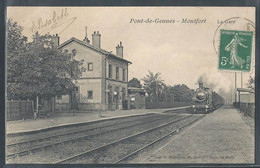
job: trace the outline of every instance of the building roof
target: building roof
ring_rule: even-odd
[[[125,59],[119,57],[113,54],[112,53],[102,49],[94,47],[95,46],[85,43],[85,42],[78,39],[74,37],[73,37],[68,40],[61,44],[60,44],[58,48],[61,48],[74,41],[75,42],[76,42],[95,51],[96,51],[109,57],[123,61],[127,62],[128,63],[132,64],[133,63]]]
[[[237,88],[237,91],[241,92],[245,92],[254,93],[254,90],[243,88]]]

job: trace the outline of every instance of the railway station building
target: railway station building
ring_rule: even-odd
[[[237,88],[237,90],[239,98],[238,105],[240,106],[236,107],[240,109],[240,110],[244,115],[245,116],[249,116],[254,119],[255,117],[255,91],[250,89],[241,88]]]
[[[101,35],[99,31],[95,31],[92,35],[92,44],[87,35],[87,26],[85,29],[85,36],[83,40],[80,40],[73,37],[63,43],[59,45],[59,39],[58,35],[54,40],[57,44],[59,49],[60,49],[64,52],[67,52],[72,54],[76,60],[83,60],[83,70],[81,77],[76,82],[76,86],[73,90],[73,93],[70,95],[64,95],[56,97],[55,106],[56,111],[67,111],[73,108],[79,111],[106,110],[127,109],[128,91],[128,66],[132,63],[124,58],[122,41],[116,47],[116,55],[101,48]]]

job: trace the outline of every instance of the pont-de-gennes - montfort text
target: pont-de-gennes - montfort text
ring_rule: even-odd
[[[149,19],[137,19],[131,18],[130,21],[130,23],[180,23],[195,24],[201,24],[206,23],[206,19],[202,19],[198,18],[196,19],[192,19],[182,18],[181,20],[169,19],[158,19],[160,18],[153,19],[147,18]]]

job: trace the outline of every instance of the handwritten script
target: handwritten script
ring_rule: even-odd
[[[38,32],[41,33],[46,33],[51,31],[59,27],[61,27],[57,33],[61,33],[62,32],[72,24],[77,18],[78,17],[69,17],[69,14],[67,8],[63,9],[59,12],[53,11],[51,16],[50,19],[45,19],[41,18],[41,17],[37,19],[38,20],[32,22],[32,24],[31,31],[34,33]]]

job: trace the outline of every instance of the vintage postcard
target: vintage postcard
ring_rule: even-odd
[[[7,7],[6,30],[6,82],[6,164],[195,164],[255,164],[255,16],[255,7],[32,7],[13,7]]]

